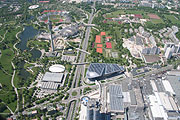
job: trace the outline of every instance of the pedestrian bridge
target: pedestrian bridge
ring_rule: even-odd
[[[89,24],[83,23],[84,26],[89,27],[95,27],[97,25],[93,24]]]
[[[75,65],[82,65],[89,64],[89,62],[77,63],[74,62],[70,64]]]

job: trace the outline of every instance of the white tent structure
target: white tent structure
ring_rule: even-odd
[[[59,64],[55,64],[55,65],[50,66],[49,71],[55,73],[60,73],[65,71],[65,67],[64,66]]]

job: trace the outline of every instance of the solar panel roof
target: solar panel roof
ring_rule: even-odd
[[[143,38],[142,37],[137,35],[136,38],[136,44],[139,45],[143,45]]]
[[[153,55],[158,54],[160,53],[160,49],[156,47],[152,47],[154,48],[146,48],[142,50],[142,54],[149,54]]]
[[[110,111],[113,112],[124,112],[123,96],[122,91],[122,86],[120,85],[110,85],[109,88],[110,102]]]

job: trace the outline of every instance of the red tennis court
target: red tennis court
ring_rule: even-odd
[[[152,19],[160,19],[160,17],[158,15],[154,14],[148,14],[148,16]]]
[[[142,15],[140,14],[134,14],[134,17],[137,18],[142,19]]]
[[[105,36],[107,34],[105,32],[101,32],[101,36]]]
[[[104,46],[101,44],[97,44],[97,47],[101,47],[100,48]]]
[[[106,48],[112,48],[112,46],[111,42],[106,42]]]
[[[107,39],[111,39],[113,37],[109,36],[107,37],[105,38]]]
[[[95,42],[97,43],[101,43],[101,36],[97,35],[96,36],[96,41]]]
[[[102,53],[102,48],[98,48],[97,47],[96,52],[101,53]]]

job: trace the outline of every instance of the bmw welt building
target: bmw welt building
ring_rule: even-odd
[[[121,66],[120,66],[117,64],[101,63],[91,63],[86,73],[86,78],[88,78],[88,79],[93,81],[95,80],[99,80],[105,77],[108,77],[114,74],[121,73],[125,72],[124,71],[124,68]]]

